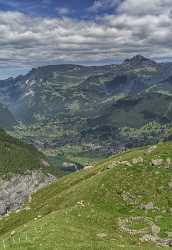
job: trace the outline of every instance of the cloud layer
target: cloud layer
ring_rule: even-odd
[[[125,1],[110,0],[114,14],[106,14],[102,16],[98,16],[93,20],[77,20],[65,17],[50,18],[46,17],[31,17],[19,12],[0,12],[0,65],[4,67],[9,66],[28,67],[41,65],[44,64],[68,62],[83,63],[94,63],[100,61],[108,61],[123,59],[138,53],[151,57],[160,59],[163,58],[172,60],[172,0],[123,0]],[[102,0],[96,2],[89,8],[89,12],[97,11],[100,8],[106,9],[108,1]],[[70,10],[64,9],[61,9],[59,14],[64,15]]]

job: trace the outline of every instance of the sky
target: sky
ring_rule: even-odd
[[[0,78],[2,79],[21,74],[23,74],[33,67],[37,67],[42,65],[68,63],[92,65],[118,63],[125,59],[138,54],[161,61],[172,61],[172,0],[0,0]]]

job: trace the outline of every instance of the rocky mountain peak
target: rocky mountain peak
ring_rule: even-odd
[[[133,66],[148,65],[152,66],[151,65],[155,66],[156,64],[156,62],[141,55],[137,55],[129,59],[126,59],[123,63],[123,64],[127,64]]]

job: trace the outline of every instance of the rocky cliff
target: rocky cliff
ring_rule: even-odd
[[[37,170],[29,172],[28,172],[23,175],[13,175],[11,178],[7,179],[0,178],[0,215],[4,215],[5,214],[9,211],[11,210],[15,210],[19,208],[25,200],[29,198],[31,194],[32,193],[40,189],[41,188],[46,186],[56,180],[56,178],[52,175],[48,174],[48,175],[43,174],[41,171]]]

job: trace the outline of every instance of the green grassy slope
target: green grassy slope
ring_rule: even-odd
[[[8,135],[2,130],[0,130],[0,176],[2,176],[12,174],[22,174],[29,170],[33,170],[42,168],[44,170],[48,172],[50,169],[46,168],[42,162],[46,160],[44,155],[36,150],[33,146],[25,144],[19,140],[12,137]]]
[[[159,243],[163,240],[169,238],[172,231],[172,219],[171,215],[172,201],[172,170],[171,166],[172,152],[172,142],[161,143],[156,146],[151,148],[147,147],[133,150],[116,155],[106,160],[99,162],[95,167],[72,174],[61,179],[47,188],[43,189],[32,195],[32,201],[24,205],[25,209],[10,215],[0,220],[0,249],[13,249],[30,249],[45,250],[56,249],[60,250],[67,249],[73,250],[84,249],[106,250],[113,249],[132,249],[151,250],[160,249],[157,245],[149,241],[147,242],[141,240],[146,234],[150,237],[155,237]],[[126,228],[122,226],[126,222]],[[130,233],[125,232],[130,229]],[[140,228],[145,230],[140,232]]]

